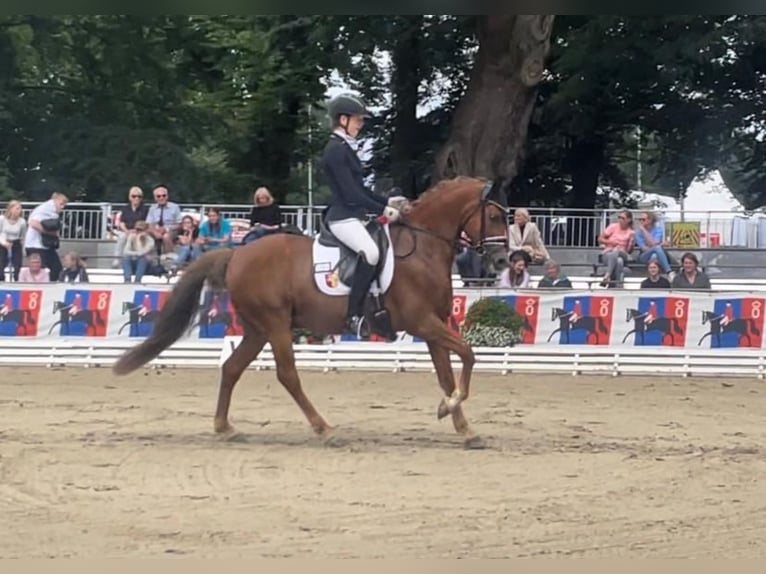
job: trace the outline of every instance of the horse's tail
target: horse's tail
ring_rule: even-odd
[[[234,251],[229,248],[206,253],[186,268],[181,275],[155,320],[151,335],[142,342],[125,352],[113,366],[113,372],[118,375],[125,375],[137,369],[156,357],[180,338],[188,328],[190,323],[196,315],[200,302],[200,295],[207,280],[213,289],[223,289],[226,269]]]
[[[598,323],[599,329],[602,334],[608,334],[608,330],[605,323],[603,319],[599,317],[598,319]]]
[[[751,331],[754,336],[760,336],[761,334],[760,330],[758,329],[756,321],[752,319],[750,319],[749,324],[750,322],[750,327]]]
[[[35,325],[35,320],[33,315],[31,311],[29,310],[25,310],[28,325]]]
[[[676,334],[681,335],[683,334],[683,330],[680,325],[678,320],[677,319],[673,319],[672,324],[673,322],[673,329],[675,333]]]

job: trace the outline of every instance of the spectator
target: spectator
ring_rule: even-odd
[[[17,200],[9,201],[4,214],[0,216],[0,282],[5,281],[5,270],[9,263],[11,264],[13,280],[18,281],[23,256],[22,241],[26,233],[27,225],[26,221],[22,216],[22,204]]]
[[[65,209],[68,199],[63,193],[54,192],[49,200],[37,206],[30,214],[24,242],[27,257],[35,253],[39,255],[44,266],[48,268],[51,283],[56,282],[61,274],[62,264],[57,251],[60,245],[59,236],[61,225],[60,213]]]
[[[202,248],[202,250],[207,251],[225,247],[230,247],[233,245],[232,238],[232,231],[230,222],[221,216],[220,210],[216,207],[210,207],[208,211],[208,216],[206,221],[201,224],[199,231],[197,242]]]
[[[68,252],[63,258],[63,268],[60,274],[59,281],[67,283],[89,283],[89,278],[86,269],[85,263],[79,255],[75,252]]]
[[[28,267],[23,267],[20,272],[18,281],[21,283],[45,283],[50,282],[50,276],[49,269],[42,266],[42,256],[38,253],[32,253],[27,257]]]
[[[639,218],[639,227],[635,234],[635,242],[640,251],[639,256],[639,261],[643,263],[647,263],[651,260],[656,260],[664,273],[668,275],[668,277],[672,282],[673,274],[668,255],[664,248],[669,246],[669,242],[664,237],[664,226],[658,223],[656,215],[652,212],[642,212]]]
[[[546,276],[541,279],[538,285],[538,288],[572,288],[571,282],[565,275],[561,273],[560,265],[554,260],[549,258],[545,264]]]
[[[509,228],[509,247],[511,251],[520,249],[525,251],[530,255],[532,264],[543,264],[550,256],[542,240],[541,234],[536,224],[530,221],[530,216],[527,208],[517,208],[514,212],[514,222]]]
[[[660,274],[660,267],[658,261],[655,259],[651,259],[647,265],[647,278],[643,280],[639,287],[642,289],[671,289],[671,282]]]
[[[699,269],[699,261],[695,254],[687,252],[683,254],[681,261],[682,263],[682,269],[680,273],[675,276],[671,284],[672,289],[710,289],[711,285],[710,281],[706,274]]]
[[[150,263],[154,256],[153,251],[155,247],[155,242],[153,237],[148,231],[148,224],[144,221],[137,221],[127,237],[122,257],[122,263],[124,279],[125,283],[131,283],[131,278],[135,273],[135,283],[140,283]]]
[[[510,265],[501,273],[499,286],[502,287],[517,289],[523,289],[529,287],[530,276],[527,269],[528,261],[526,257],[527,252],[520,250],[513,253],[510,258]]]
[[[181,209],[176,203],[169,201],[169,190],[163,185],[159,185],[153,189],[153,195],[155,202],[149,209],[146,216],[146,220],[160,252],[171,253],[174,247],[175,237],[181,217]]]
[[[455,259],[458,272],[463,280],[464,286],[467,287],[481,283],[480,279],[484,278],[485,274],[483,270],[481,256],[472,248],[470,239],[465,232],[461,232],[459,240],[458,252]]]
[[[143,202],[143,192],[140,187],[134,186],[129,189],[129,203],[121,209],[118,225],[118,239],[115,248],[114,254],[116,259],[112,266],[117,267],[120,265],[126,242],[130,232],[138,221],[146,221],[148,216],[149,206]]]
[[[252,230],[243,238],[242,243],[248,243],[269,234],[275,233],[281,230],[282,220],[281,208],[275,203],[274,199],[267,187],[259,187],[254,194],[254,204],[250,214],[250,223]]]
[[[599,244],[603,247],[602,256],[607,268],[605,275],[601,282],[601,286],[608,286],[616,283],[621,285],[623,281],[624,267],[633,248],[635,238],[635,234],[632,228],[633,222],[632,212],[623,209],[618,216],[618,221],[607,226],[599,236]]]
[[[197,258],[201,253],[201,248],[197,241],[199,234],[199,230],[194,220],[191,216],[187,215],[181,219],[181,223],[177,233],[177,256],[175,264],[176,269],[180,269]]]

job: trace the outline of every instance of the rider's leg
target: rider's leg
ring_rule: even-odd
[[[370,285],[375,277],[375,270],[380,257],[380,253],[377,245],[360,221],[355,219],[329,223],[330,229],[337,239],[346,245],[360,256],[356,267],[349,297],[349,302],[347,314],[347,328],[359,336],[366,325],[363,326],[364,304]]]

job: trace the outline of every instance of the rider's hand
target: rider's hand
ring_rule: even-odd
[[[386,206],[383,211],[383,214],[389,222],[395,222],[400,218],[401,212],[397,209],[391,206]]]

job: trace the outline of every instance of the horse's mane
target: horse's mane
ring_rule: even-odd
[[[487,184],[488,178],[465,176],[455,176],[457,177],[442,180],[429,188],[418,197],[418,198],[411,202],[411,204],[414,208],[424,202],[429,202],[431,198],[443,192],[447,189],[463,184],[474,183],[478,183]]]

